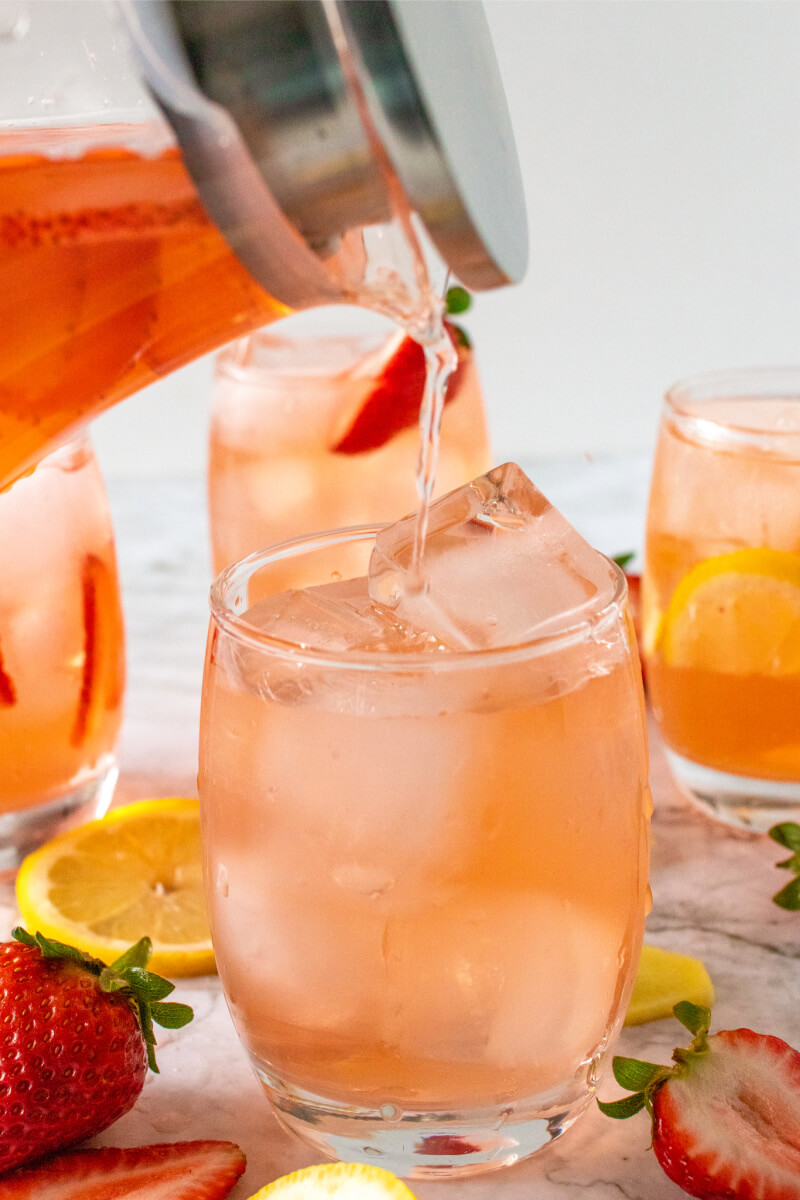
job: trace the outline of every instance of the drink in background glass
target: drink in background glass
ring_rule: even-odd
[[[266,551],[226,570],[214,585],[203,697],[199,775],[208,902],[220,975],[239,1035],[282,1122],[327,1155],[361,1161],[367,1154],[404,1176],[470,1175],[527,1156],[567,1128],[589,1101],[632,987],[647,905],[647,823],[650,808],[641,682],[621,571],[587,546],[512,464],[434,503],[423,565],[429,587],[422,593],[410,579],[415,517],[390,526],[317,535]],[[308,588],[283,592],[287,560],[303,560]]]
[[[735,825],[761,830],[780,820],[800,815],[800,400],[800,369],[746,369],[699,376],[677,385],[667,393],[657,449],[648,512],[643,614],[648,687],[673,772],[685,793],[713,815]]]
[[[103,482],[89,440],[81,437],[52,453],[34,470],[0,495],[0,669],[0,871],[14,870],[24,854],[68,825],[103,814],[110,802],[117,774],[113,753],[121,721],[124,680],[124,633],[111,521]]]
[[[418,415],[426,371],[422,349],[384,319],[362,310],[337,308],[299,315],[229,346],[217,359],[210,433],[209,468],[210,525],[215,572],[258,549],[324,528],[336,528],[386,520],[414,508],[420,502],[414,484],[420,450]],[[459,345],[459,364],[449,385],[441,429],[436,484],[440,494],[483,472],[490,464],[488,436],[476,363],[471,348]],[[284,587],[301,582],[302,561],[287,560]]]

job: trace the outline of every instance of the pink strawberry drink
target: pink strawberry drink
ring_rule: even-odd
[[[219,970],[236,1026],[263,1086],[284,1122],[326,1153],[355,1160],[376,1152],[390,1168],[409,1175],[469,1173],[530,1154],[569,1125],[590,1098],[600,1061],[623,1016],[641,942],[647,894],[647,764],[641,683],[621,572],[587,545],[515,466],[509,464],[442,498],[431,509],[422,591],[408,577],[415,518],[376,531],[338,532],[265,553],[228,570],[214,586],[202,714],[200,778],[209,905]],[[317,567],[316,586],[269,595],[270,576],[295,556]],[[335,563],[361,556],[361,576],[341,579]]]

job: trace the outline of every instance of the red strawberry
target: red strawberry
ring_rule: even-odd
[[[220,1141],[196,1141],[183,1143],[150,1145],[128,1149],[105,1148],[72,1151],[50,1158],[39,1164],[18,1169],[2,1180],[0,1190],[3,1200],[220,1200],[227,1196],[246,1168],[245,1156],[236,1144]]]
[[[1,647],[0,649],[0,708],[13,706],[16,702],[16,691],[12,680],[4,667]]]
[[[110,967],[73,948],[17,928],[14,941],[0,945],[0,1173],[94,1135],[113,1123],[133,1106],[142,1089],[148,1065],[155,1071],[153,1022],[169,1028],[181,1027],[193,1017],[187,1005],[162,1002],[174,986],[144,969],[151,953],[150,939],[144,938]]]
[[[672,1068],[625,1058],[614,1058],[614,1076],[621,1085],[635,1091],[621,1101],[598,1105],[606,1115],[622,1119],[647,1107],[652,1116],[653,1150],[666,1175],[690,1195],[704,1200],[800,1200],[800,1054],[781,1039],[744,1029],[723,1031],[709,1037],[710,1010],[683,1001],[673,1009],[676,1017],[695,1035],[690,1047],[674,1051]]]
[[[379,448],[400,432],[415,425],[418,420],[426,376],[425,356],[421,346],[409,337],[404,336],[387,362],[367,399],[347,431],[333,447],[333,452],[345,454],[359,454]],[[450,403],[456,396],[463,374],[464,366],[471,352],[461,339],[455,327],[446,322],[445,327],[458,352],[459,362],[448,382],[445,403]]]
[[[415,1152],[430,1155],[464,1155],[478,1153],[481,1148],[465,1139],[461,1135],[431,1134],[420,1139],[415,1145]]]

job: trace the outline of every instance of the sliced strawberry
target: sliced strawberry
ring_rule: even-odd
[[[0,648],[0,709],[13,706],[16,702],[16,690],[10,676],[4,666],[2,652],[2,648]]]
[[[116,574],[105,560],[94,554],[88,554],[84,560],[81,577],[84,631],[84,656],[83,671],[76,715],[71,735],[71,743],[77,747],[83,745],[95,731],[103,712],[119,705],[124,687],[124,633]]]
[[[227,1196],[245,1170],[246,1160],[240,1148],[233,1143],[221,1141],[197,1141],[150,1145],[128,1149],[105,1148],[71,1151],[50,1158],[35,1166],[21,1168],[5,1176],[0,1183],[0,1194],[4,1200],[220,1200]]]
[[[425,357],[421,345],[405,335],[385,366],[367,399],[344,436],[332,448],[335,453],[348,454],[359,454],[379,448],[400,432],[415,425],[419,416],[426,376]],[[448,382],[444,403],[450,403],[456,396],[470,351],[453,326],[445,321],[445,327],[459,355],[459,362]]]
[[[707,1200],[800,1200],[800,1054],[781,1039],[740,1028],[708,1036],[710,1010],[684,1002],[675,1007],[675,1015],[695,1036],[689,1048],[675,1050],[673,1068],[615,1057],[613,1074],[623,1086],[638,1089],[623,1100],[599,1106],[609,1117],[625,1118],[646,1106],[652,1111],[653,1149],[666,1175],[691,1196]]]

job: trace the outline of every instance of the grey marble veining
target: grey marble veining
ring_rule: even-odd
[[[778,910],[769,899],[785,879],[773,867],[781,852],[767,839],[730,832],[691,809],[671,785],[657,735],[652,731],[652,784],[655,801],[652,880],[654,905],[648,924],[649,941],[704,958],[716,985],[715,1028],[747,1025],[800,1044],[800,916]],[[204,493],[201,481],[116,484],[111,490],[124,592],[129,648],[129,680],[126,717],[120,751],[122,773],[118,798],[126,800],[194,791],[198,711],[207,611],[208,560]],[[186,1030],[160,1033],[160,1076],[150,1076],[136,1108],[97,1141],[111,1146],[216,1136],[237,1141],[248,1155],[248,1171],[231,1196],[243,1200],[269,1180],[314,1160],[316,1156],[279,1129],[237,1041],[216,979],[182,983],[175,996],[194,1005],[196,1018]],[[421,1200],[457,1195],[465,1200],[586,1200],[669,1200],[683,1195],[661,1172],[649,1147],[649,1127],[644,1115],[625,1123],[610,1122],[593,1107],[563,1139],[533,1160],[504,1172],[457,1184],[415,1184],[412,1189]],[[609,554],[639,548],[648,474],[644,459],[626,459],[600,463],[546,464],[531,472],[544,491],[588,537]],[[623,1053],[666,1061],[682,1032],[672,1019],[624,1031],[619,1048]],[[15,915],[7,904],[0,917],[9,926]],[[601,1088],[607,1097],[617,1093],[612,1081]]]

